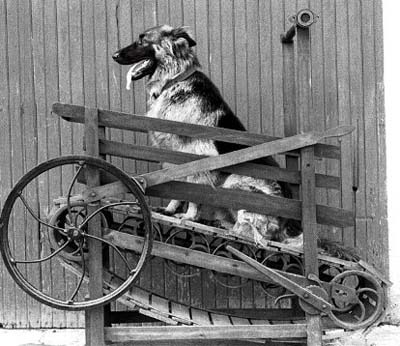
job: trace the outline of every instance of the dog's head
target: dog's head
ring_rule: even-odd
[[[196,42],[190,36],[186,30],[182,27],[178,28],[173,28],[166,25],[151,28],[139,35],[138,40],[134,42],[130,45],[119,50],[113,54],[113,59],[120,64],[125,65],[133,65],[130,71],[131,79],[136,80],[140,79],[148,75],[152,75],[158,67],[164,65],[170,60],[184,57],[191,52],[191,47],[195,46]]]

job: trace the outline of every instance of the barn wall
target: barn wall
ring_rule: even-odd
[[[383,105],[383,57],[381,0],[148,0],[144,1],[114,0],[81,1],[77,0],[36,0],[24,1],[0,0],[0,79],[3,83],[0,89],[0,148],[2,160],[0,167],[0,204],[4,201],[11,188],[24,173],[42,161],[63,155],[82,152],[82,127],[61,121],[50,113],[52,103],[58,101],[142,114],[146,111],[146,98],[143,80],[134,84],[134,92],[125,91],[125,75],[127,68],[112,62],[111,55],[115,50],[130,43],[144,28],[164,23],[190,26],[197,42],[197,53],[205,71],[221,90],[228,103],[250,131],[283,136],[283,72],[282,50],[278,36],[290,25],[286,19],[300,9],[308,7],[321,17],[312,28],[312,101],[316,130],[344,124],[358,125],[357,135],[330,143],[341,145],[344,154],[340,163],[328,160],[317,162],[318,172],[343,175],[342,192],[318,191],[318,202],[349,208],[355,206],[357,213],[357,230],[321,229],[324,235],[358,248],[364,258],[387,273],[387,247],[385,139],[385,123]],[[209,285],[202,277],[163,284],[159,278],[166,275],[162,266],[155,263],[145,273],[142,284],[168,296],[194,304],[210,307],[250,307],[267,305],[264,295],[255,287],[232,290]],[[0,262],[0,323],[8,327],[82,327],[83,315],[54,310],[37,303],[17,288]],[[46,272],[31,274],[53,289],[63,289],[69,278],[67,273],[55,273],[50,280]],[[145,135],[113,130],[106,133],[109,138],[129,143],[148,143]],[[156,168],[153,164],[111,159],[129,172],[141,172]],[[34,251],[37,239],[13,239],[23,252]],[[359,174],[354,178],[353,169],[355,161],[359,161]],[[47,181],[49,188],[57,188],[58,181]],[[353,181],[358,181],[358,192],[352,193]]]

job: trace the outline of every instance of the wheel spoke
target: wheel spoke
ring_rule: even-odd
[[[113,248],[116,252],[122,259],[129,270],[130,274],[132,274],[134,270],[131,269],[131,267],[128,262],[124,255],[121,252],[114,244],[102,238],[89,234],[85,233],[85,237],[86,235],[89,239],[90,238],[97,240],[106,244]]]
[[[62,228],[52,225],[51,225],[44,221],[39,218],[34,212],[25,199],[22,194],[23,193],[19,193],[18,195],[21,200],[26,208],[34,219],[41,224],[45,225],[47,227],[52,228],[60,232],[64,235],[67,235],[67,232]]]
[[[75,174],[68,188],[67,195],[67,208],[69,217],[71,222],[72,222],[72,212],[70,200],[72,188],[76,181],[79,175],[83,168],[84,164],[80,164],[79,167],[79,168]],[[77,226],[75,223],[75,227]]]
[[[50,255],[40,259],[32,260],[12,260],[14,264],[20,263],[31,264],[36,263],[40,263],[48,260],[52,258],[65,249],[67,245],[71,242],[71,239],[70,239],[59,248],[52,253]]]
[[[354,315],[354,318],[357,319],[358,322],[362,322],[365,318],[366,314],[366,310],[364,304],[358,299],[357,305],[360,307],[361,311],[361,316]]]
[[[107,208],[112,207],[126,205],[138,205],[138,203],[136,202],[132,202],[127,201],[123,202],[119,202],[108,204],[99,208],[91,214],[84,219],[82,223],[79,227],[82,229],[93,217],[103,210]]]
[[[358,296],[363,293],[367,293],[366,292],[374,294],[375,296],[379,296],[378,295],[377,291],[371,288],[365,287],[363,288],[362,288],[356,291],[356,292]]]

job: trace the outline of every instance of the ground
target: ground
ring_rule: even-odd
[[[365,331],[347,332],[342,338],[324,342],[324,346],[396,346],[400,345],[400,288],[394,287],[391,291],[389,308],[385,318],[381,325]],[[0,335],[1,345],[10,346],[85,346],[85,334],[83,329],[66,329],[62,330],[58,329],[48,330],[18,330],[0,329]]]

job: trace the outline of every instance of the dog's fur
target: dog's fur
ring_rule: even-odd
[[[120,64],[127,65],[133,65],[127,77],[135,80],[148,76],[147,88],[149,95],[149,109],[147,116],[157,118],[209,126],[220,127],[244,131],[244,127],[223,99],[219,91],[206,75],[200,71],[200,65],[192,48],[196,43],[184,28],[174,28],[164,25],[145,30],[134,43],[116,52],[113,56],[114,60]],[[256,231],[265,238],[273,240],[282,241],[290,237],[298,236],[301,232],[299,223],[289,221],[278,217],[261,215],[241,210],[234,213],[235,224],[234,228],[237,232]],[[289,197],[289,190],[284,185],[272,180],[264,180],[236,175],[227,176],[217,172],[213,172],[206,174],[202,173],[187,178],[187,181],[244,190],[272,195]],[[202,155],[213,156],[241,149],[243,146],[204,139],[190,138],[173,134],[153,132],[149,134],[153,145],[172,150]],[[198,206],[193,203],[189,203],[188,210],[181,216],[186,219],[195,219],[199,217]],[[172,201],[165,210],[169,213],[175,213],[179,205],[179,201]],[[262,160],[266,164],[278,166],[275,160],[269,157]],[[183,79],[178,78],[189,71],[189,75]]]

